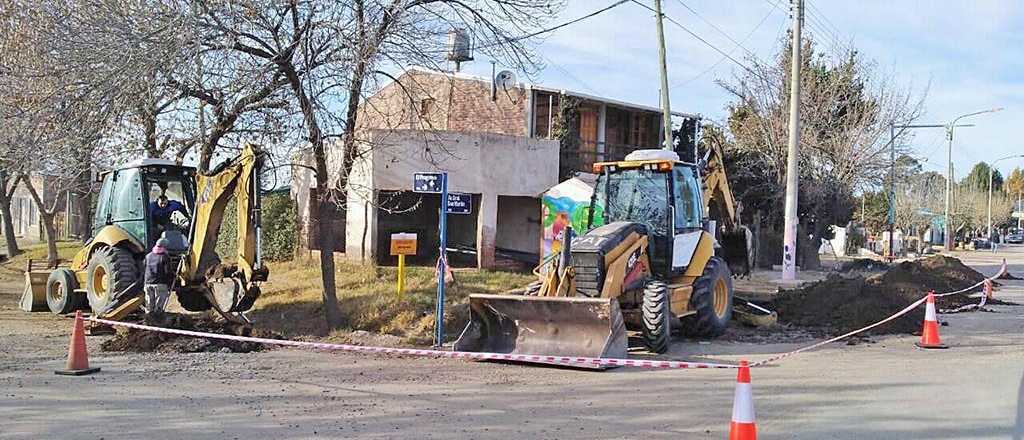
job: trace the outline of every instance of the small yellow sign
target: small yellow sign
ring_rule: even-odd
[[[414,233],[396,233],[391,234],[390,249],[390,254],[393,256],[408,255],[415,255],[417,251],[417,235]]]

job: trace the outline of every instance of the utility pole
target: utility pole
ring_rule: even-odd
[[[951,251],[953,247],[953,243],[951,217],[950,213],[951,207],[953,172],[952,152],[953,140],[953,127],[947,128],[948,148],[947,154],[948,164],[945,195],[944,214],[944,250]]]
[[[663,149],[673,151],[672,138],[672,127],[670,109],[667,69],[665,41],[663,27],[663,20],[661,4],[661,0],[655,0],[656,26],[659,48],[660,82],[661,83],[660,90],[663,119],[663,129],[664,133],[663,140]]]
[[[798,168],[800,129],[799,118],[800,93],[801,53],[801,29],[803,18],[803,0],[791,0],[793,9],[792,18],[792,54],[790,102],[789,137],[787,160],[785,211],[784,243],[782,267],[782,281],[792,281],[796,279],[796,268],[798,221]]]
[[[894,227],[896,211],[895,204],[896,200],[895,185],[895,128],[894,124],[890,124],[890,161],[889,192],[888,229],[889,247],[888,256],[890,260],[894,258]]]

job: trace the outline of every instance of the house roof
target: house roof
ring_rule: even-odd
[[[636,103],[632,103],[611,98],[602,97],[571,90],[555,88],[530,83],[518,82],[517,87],[527,90],[534,90],[577,97],[593,101],[597,101],[616,106],[642,110],[658,113],[662,112],[661,108]],[[490,78],[458,72],[448,72],[440,71],[418,66],[413,66],[405,69],[403,74],[412,71],[429,74],[445,76],[447,77],[482,82],[486,84],[491,84]],[[693,118],[703,118],[699,113],[690,113],[675,111],[670,112],[674,116]]]

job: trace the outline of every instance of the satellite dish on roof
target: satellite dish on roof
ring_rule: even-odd
[[[511,70],[504,70],[494,75],[492,79],[492,101],[495,101],[497,97],[497,91],[502,90],[507,91],[516,87],[516,76]]]
[[[496,75],[495,79],[496,87],[506,90],[516,87],[516,78],[515,74],[511,71],[507,70],[503,70]]]

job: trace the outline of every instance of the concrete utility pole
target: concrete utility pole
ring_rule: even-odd
[[[663,20],[661,4],[661,0],[655,0],[656,26],[659,48],[660,80],[660,84],[661,103],[663,118],[663,129],[664,133],[663,140],[663,149],[673,151],[672,138],[672,128],[669,97],[665,41],[663,27]]]
[[[801,29],[803,18],[803,0],[791,0],[793,8],[792,39],[792,54],[790,104],[789,137],[787,160],[785,209],[784,243],[782,269],[782,280],[787,281],[792,281],[796,279],[796,268],[798,221],[798,170],[800,127],[799,121],[801,59]]]
[[[944,230],[944,250],[951,251],[953,247],[952,235],[951,210],[952,187],[953,183],[953,170],[952,153],[954,129],[958,121],[964,118],[977,115],[1001,111],[1004,108],[1001,107],[970,113],[959,116],[952,121],[947,127],[948,149],[947,153],[948,169],[946,184],[944,219],[945,223]]]

